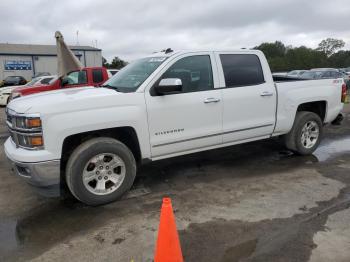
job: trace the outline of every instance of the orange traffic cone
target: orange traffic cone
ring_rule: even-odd
[[[158,235],[156,249],[155,253],[154,262],[183,262],[183,259],[178,234],[176,227],[175,219],[170,198],[163,198],[163,200],[160,217],[160,222],[158,231]]]

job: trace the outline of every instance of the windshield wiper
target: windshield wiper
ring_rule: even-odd
[[[118,89],[118,87],[112,86],[108,84],[104,85],[101,85],[101,87],[112,89],[116,91],[120,91]]]

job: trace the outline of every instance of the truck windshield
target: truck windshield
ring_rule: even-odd
[[[33,78],[31,81],[26,84],[26,86],[32,86],[41,79],[39,78]]]
[[[140,85],[165,61],[168,57],[149,57],[141,59],[135,61],[125,67],[116,74],[114,76],[104,83],[103,87],[113,88],[121,92],[135,92]]]

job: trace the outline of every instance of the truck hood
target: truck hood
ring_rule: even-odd
[[[49,87],[49,85],[37,84],[36,85],[28,86],[25,85],[21,86],[15,86],[15,89],[14,87],[13,92],[18,92],[22,94],[30,92],[32,90],[34,90],[38,88],[39,87],[47,87],[45,86]],[[24,91],[26,92],[23,92]]]
[[[103,102],[114,101],[109,97],[114,97],[123,94],[107,88],[85,87],[80,88],[74,88],[45,92],[17,98],[13,100],[8,104],[8,108],[18,113],[35,113],[46,114],[67,111],[78,111],[86,109],[91,109],[100,106],[108,106]]]

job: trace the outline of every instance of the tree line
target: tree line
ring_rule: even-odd
[[[345,46],[345,42],[340,39],[327,38],[327,39],[321,41],[316,49],[309,48],[305,46],[295,47],[287,46],[280,41],[276,41],[272,43],[265,42],[253,48],[259,50],[263,51],[273,72],[277,72],[288,71],[296,69],[307,69],[324,67],[341,68],[350,67],[350,51],[346,50],[340,50]],[[103,66],[107,68],[120,69],[127,65],[129,63],[117,57],[114,57],[110,64],[104,57],[103,60]]]
[[[127,65],[129,63],[123,60],[118,57],[114,57],[110,64],[103,56],[102,58],[102,64],[105,68],[112,69],[120,69]]]
[[[295,47],[284,45],[280,40],[273,43],[263,43],[253,48],[256,49],[261,50],[265,55],[273,72],[277,72],[288,71],[296,69],[306,69],[327,67],[336,68],[341,68],[350,67],[350,51],[346,50],[339,50],[345,46],[345,42],[340,39],[327,38],[327,39],[321,41],[316,49],[309,48],[305,46]]]

